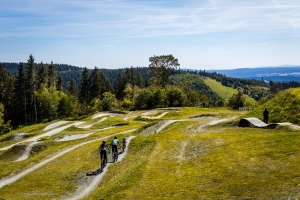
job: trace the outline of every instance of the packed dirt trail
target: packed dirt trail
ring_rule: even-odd
[[[21,143],[30,142],[35,142],[42,138],[43,137],[49,137],[58,133],[72,126],[77,126],[84,123],[85,122],[75,122],[73,123],[68,125],[53,129],[43,134],[35,136],[26,140],[19,142],[18,142],[14,144],[0,149],[1,152],[1,150],[5,150],[9,149],[14,146]]]
[[[60,126],[69,122],[71,121],[59,121],[54,123],[53,123],[44,128],[43,131],[46,131]]]
[[[32,143],[26,147],[24,154],[19,158],[16,160],[14,161],[17,162],[22,161],[28,158],[30,154],[31,149],[32,149],[35,144],[40,143],[38,142],[34,142]]]
[[[108,167],[114,163],[108,163],[106,167],[104,169],[99,175],[95,176],[90,176],[91,179],[87,185],[79,186],[75,193],[72,195],[61,199],[64,200],[72,200],[79,199],[83,198],[87,196],[92,192],[94,191],[98,184],[100,184],[108,170]],[[117,162],[119,162],[123,160],[127,154],[128,152],[128,147],[130,143],[130,141],[136,136],[130,136],[126,138],[127,142],[127,147],[123,153],[121,154],[119,154]]]
[[[73,146],[58,153],[50,158],[47,159],[28,169],[14,176],[10,177],[3,177],[0,181],[0,188],[1,188],[16,181],[26,175],[36,170],[50,162],[71,151],[77,148],[90,143],[93,142],[106,139],[115,135],[124,134],[126,133],[135,131],[135,129],[132,129],[130,130],[118,133],[108,136],[97,139],[91,140],[92,141],[83,142],[79,144]]]

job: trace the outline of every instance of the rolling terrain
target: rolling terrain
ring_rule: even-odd
[[[135,111],[124,114],[102,112],[91,116],[80,121],[60,121],[43,124],[39,124],[19,129],[7,134],[0,136],[0,198],[7,199],[127,199],[230,199],[253,198],[263,199],[286,198],[299,198],[300,175],[300,168],[298,164],[300,160],[300,136],[298,131],[286,126],[273,129],[243,128],[237,126],[239,118],[245,116],[246,112],[233,111],[225,109],[215,109],[182,107],[182,108],[159,109],[148,111]],[[98,148],[102,140],[111,141],[115,135],[121,140],[125,137],[130,142],[125,152],[120,154],[119,162],[109,164],[102,173],[96,173],[99,168],[99,157]]]

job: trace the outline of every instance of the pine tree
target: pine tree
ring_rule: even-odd
[[[120,100],[122,99],[124,95],[123,92],[125,88],[126,83],[125,79],[121,73],[119,73],[116,81],[115,84],[114,90],[116,95],[116,98]]]
[[[103,91],[103,81],[100,76],[101,76],[96,67],[95,67],[91,74],[89,78],[90,87],[89,88],[89,97],[90,97],[89,101],[93,100],[95,98],[100,98],[101,95]]]
[[[59,76],[56,84],[56,90],[59,91],[63,91],[63,85],[62,87],[63,81],[61,76]]]
[[[49,88],[56,85],[56,67],[51,60],[51,63],[48,67],[48,86]]]
[[[31,55],[30,55],[28,60],[27,61],[26,81],[26,85],[27,95],[29,101],[28,102],[30,106],[28,110],[30,121],[34,123],[37,123],[37,112],[36,97],[34,93],[36,89],[36,85],[35,68],[35,60],[33,56]]]
[[[17,78],[15,85],[15,98],[16,102],[15,106],[16,110],[16,120],[12,123],[17,124],[22,124],[27,125],[27,108],[26,89],[26,78],[24,66],[21,62]]]
[[[72,78],[69,83],[68,88],[68,93],[76,97],[77,95],[77,90],[75,82],[76,81]]]
[[[15,114],[14,111],[14,97],[13,99],[14,93],[14,86],[15,78],[9,73],[5,67],[4,68],[0,62],[0,103],[2,103],[4,107],[4,121],[6,122],[13,119]]]
[[[81,86],[79,94],[79,99],[80,103],[87,104],[89,100],[89,73],[86,67],[85,67],[83,72],[82,75]]]
[[[41,86],[46,87],[48,83],[48,78],[47,71],[45,65],[41,62],[39,66],[37,80],[38,84],[38,88],[43,87]]]
[[[136,85],[140,87],[143,87],[143,83],[144,81],[142,76],[141,73],[139,73],[136,79]]]
[[[131,84],[132,86],[136,85],[135,75],[135,71],[133,67],[131,65],[131,68],[127,68],[126,71],[126,79],[127,83]]]

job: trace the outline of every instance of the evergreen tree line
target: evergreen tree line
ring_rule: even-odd
[[[67,88],[72,78],[73,79],[74,79],[76,86],[76,87],[80,89],[81,85],[81,78],[82,74],[85,69],[85,67],[83,68],[65,64],[59,64],[55,63],[57,74],[62,80],[62,85],[64,89],[68,89]],[[99,71],[103,73],[105,77],[107,77],[112,85],[113,86],[114,86],[120,74],[123,76],[125,76],[127,72],[128,68],[121,68],[117,69],[98,69]],[[136,74],[142,77],[143,81],[147,82],[142,84],[148,84],[151,77],[151,75],[148,71],[148,67],[130,67],[134,69],[135,73]],[[4,67],[14,76],[18,76],[18,72],[21,65],[26,65],[26,63],[15,63],[3,62],[2,65]],[[42,63],[35,63],[35,72],[37,73],[39,66]],[[47,68],[54,63],[52,61],[50,64],[44,63],[42,64]],[[87,69],[89,73],[91,73],[93,69]]]
[[[124,69],[117,74],[115,85],[113,87],[108,78],[96,67],[91,70],[83,68],[80,81],[80,87],[78,88],[75,80],[71,78],[66,88],[63,87],[63,81],[62,77],[58,75],[56,65],[52,63],[48,65],[41,63],[37,65],[33,56],[31,54],[26,63],[19,64],[18,74],[14,77],[0,62],[0,74],[2,78],[0,81],[0,126],[11,126],[15,127],[49,121],[56,119],[70,118],[75,119],[99,111],[108,111],[118,109],[144,109],[160,107],[191,105],[199,100],[198,95],[188,84],[184,89],[170,84],[169,75],[177,72],[178,60],[171,55],[165,56],[157,56],[151,57],[153,64],[149,67],[149,71],[151,79],[144,79],[142,74],[132,67]]]
[[[269,98],[273,96],[278,91],[284,90],[290,88],[300,87],[300,83],[295,81],[283,82],[276,82],[271,80],[269,83],[265,82],[263,78],[261,80],[234,78],[228,77],[222,74],[214,72],[207,72],[204,70],[191,71],[187,71],[191,73],[197,74],[203,77],[208,77],[220,82],[225,86],[231,87],[243,91],[243,93],[248,95],[259,101],[260,100],[267,97]],[[118,88],[119,90],[116,94],[118,98],[123,97],[122,92],[125,86],[125,80],[120,80],[128,75],[128,70],[134,71],[135,76],[139,76],[139,79],[143,81],[141,85],[148,87],[150,79],[154,76],[149,72],[149,67],[130,67],[132,68],[108,69],[99,69],[99,71],[103,73],[105,77],[107,77],[112,85],[113,88]],[[80,89],[81,85],[81,80],[82,72],[86,69],[70,65],[64,64],[54,64],[56,67],[58,77],[62,80],[62,88],[67,89],[70,83],[71,79],[74,79],[77,88]],[[1,64],[13,75],[16,76],[18,75],[18,71],[21,65],[26,65],[26,63],[8,63],[6,62]],[[176,74],[185,72],[182,70],[178,70],[174,71],[170,71],[170,75]],[[39,64],[35,63],[35,71],[37,73]],[[46,68],[54,63],[44,64]],[[87,69],[91,74],[92,69]],[[123,88],[121,90],[121,84]],[[118,87],[115,85],[119,85]]]
[[[112,70],[95,68],[91,69],[74,67],[69,65],[60,65],[60,70],[52,61],[50,64],[36,63],[34,58],[31,54],[26,63],[10,63],[0,64],[0,126],[12,126],[27,125],[56,119],[69,118],[77,118],[94,112],[119,109],[148,109],[160,107],[177,106],[192,106],[196,105],[209,106],[223,106],[224,102],[219,96],[208,88],[202,81],[188,74],[192,74],[203,77],[209,77],[221,82],[224,85],[237,88],[240,92],[232,98],[228,105],[235,109],[236,105],[243,101],[241,92],[250,96],[254,97],[258,100],[267,96],[269,92],[274,92],[291,87],[299,87],[298,82],[280,83],[271,81],[269,85],[263,81],[249,80],[230,78],[220,74],[215,73],[208,73],[204,71],[186,72],[178,69],[179,64],[177,59],[171,55],[155,56],[149,58],[150,63],[148,68],[141,67],[133,68],[135,67]],[[10,71],[15,71],[15,67],[19,67],[16,75],[11,74]],[[171,79],[169,75],[174,75]],[[64,81],[64,77],[69,81]]]

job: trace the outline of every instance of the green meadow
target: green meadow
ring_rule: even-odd
[[[160,119],[143,119],[142,113],[147,111],[135,111],[110,117],[98,123],[99,119],[86,118],[82,120],[87,124],[94,124],[87,128],[70,127],[52,136],[43,138],[40,142],[33,147],[28,158],[22,161],[13,162],[23,154],[29,142],[22,142],[34,136],[46,133],[42,130],[52,123],[32,125],[0,137],[0,147],[5,147],[21,141],[10,149],[0,151],[0,182],[8,178],[17,175],[58,154],[71,148],[73,149],[20,178],[14,182],[3,186],[0,190],[0,199],[63,199],[75,193],[79,187],[87,187],[92,179],[100,175],[86,177],[86,173],[99,169],[99,158],[98,147],[104,139],[110,142],[116,135],[120,140],[128,136],[135,136],[130,142],[127,155],[119,162],[110,164],[103,178],[91,193],[82,199],[248,199],[300,199],[300,144],[300,132],[288,127],[278,127],[271,129],[267,129],[244,127],[238,127],[239,118],[252,115],[248,113],[230,110],[223,108],[204,108],[185,107],[170,111]],[[162,120],[177,120],[161,131],[148,135],[139,135],[144,129]],[[93,133],[87,137],[75,140],[58,142],[54,139],[62,138],[66,135],[86,134]],[[28,137],[18,140],[8,140],[7,137],[18,132],[28,133]],[[156,113],[149,116],[156,116],[162,113],[161,109]]]

